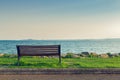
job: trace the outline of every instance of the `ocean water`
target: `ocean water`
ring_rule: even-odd
[[[120,39],[97,39],[95,40],[0,40],[0,53],[16,54],[17,54],[16,45],[61,45],[61,52],[62,54],[70,52],[74,53],[89,52],[95,52],[99,54],[111,52],[109,53],[120,53]]]

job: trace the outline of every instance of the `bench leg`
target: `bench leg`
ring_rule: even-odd
[[[17,64],[19,67],[20,63],[20,56],[18,56],[18,62]]]
[[[59,56],[59,62],[61,65],[61,56]]]

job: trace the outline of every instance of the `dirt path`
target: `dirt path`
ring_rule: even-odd
[[[0,80],[120,80],[120,74],[80,74],[78,75],[0,75]]]

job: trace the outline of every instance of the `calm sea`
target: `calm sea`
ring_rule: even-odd
[[[15,54],[17,53],[16,49],[16,45],[56,45],[60,44],[61,46],[61,52],[64,53],[72,52],[73,53],[89,52],[95,52],[99,54],[104,53],[110,52],[113,53],[120,53],[120,39],[97,39],[95,40],[0,40],[0,53],[4,53]]]

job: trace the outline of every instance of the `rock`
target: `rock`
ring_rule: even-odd
[[[76,54],[75,53],[73,57],[75,58],[79,58],[80,56]]]
[[[112,57],[118,57],[120,55],[118,53],[114,53],[113,55],[112,53]]]
[[[3,56],[5,54],[0,53],[0,56]]]
[[[82,52],[81,54],[85,56],[89,56],[91,54],[88,52]]]
[[[82,54],[78,55],[81,57],[86,57],[86,55]]]
[[[105,53],[110,57],[112,57],[112,54],[110,53]]]
[[[98,55],[98,54],[93,52],[89,54],[92,56],[95,57],[99,56]]]
[[[110,57],[106,54],[100,54],[99,56],[102,58],[108,58]]]

